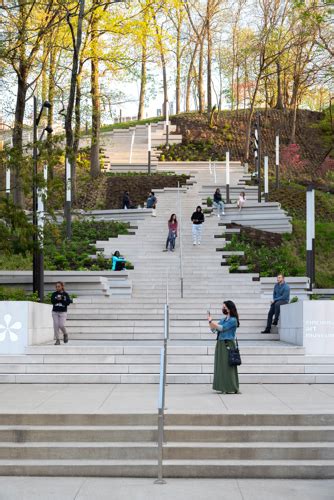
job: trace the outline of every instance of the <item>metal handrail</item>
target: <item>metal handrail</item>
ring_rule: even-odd
[[[183,264],[183,251],[182,230],[182,209],[180,191],[180,184],[178,181],[178,201],[179,221],[179,229],[178,227],[180,246],[180,278],[181,294],[181,298],[183,298],[184,286]]]
[[[166,295],[166,302],[164,306],[164,344],[160,351],[160,371],[159,384],[158,407],[158,477],[155,483],[158,484],[165,484],[166,482],[163,478],[163,454],[164,432],[164,423],[165,401],[166,378],[167,372],[167,345],[169,337],[169,322],[168,285],[168,276],[167,274]]]

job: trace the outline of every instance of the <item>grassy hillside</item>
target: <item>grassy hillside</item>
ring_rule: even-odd
[[[247,111],[223,111],[215,114],[211,126],[209,126],[207,114],[187,113],[172,117],[172,122],[177,125],[177,131],[183,135],[183,143],[179,145],[173,145],[169,149],[163,148],[162,159],[171,160],[206,160],[210,158],[217,160],[224,160],[226,150],[230,150],[231,159],[245,161],[245,146]],[[303,176],[307,179],[309,174],[322,165],[326,156],[334,159],[334,153],[330,151],[333,146],[333,134],[329,112],[321,113],[305,110],[299,110],[297,114],[297,122],[295,142],[298,146],[299,163],[296,164],[299,169],[303,171]],[[273,167],[275,159],[275,135],[279,131],[281,151],[290,145],[292,116],[290,110],[280,111],[271,109],[266,111],[261,110],[261,121],[262,155],[269,155],[269,165]],[[249,147],[249,159],[251,165],[254,158],[252,147]],[[296,162],[295,156],[287,159]],[[330,167],[334,170],[333,163]]]

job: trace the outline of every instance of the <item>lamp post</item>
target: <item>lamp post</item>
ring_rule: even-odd
[[[260,119],[260,114],[258,111],[256,121],[256,128],[255,130],[257,137],[256,137],[258,145],[257,146],[257,164],[258,184],[258,202],[261,203],[261,137],[260,128],[261,124]]]
[[[313,284],[315,281],[315,191],[313,186],[310,184],[307,188],[306,197],[306,240],[307,262],[306,261],[307,269],[307,275],[310,280],[310,290],[312,290]]]
[[[229,204],[230,202],[230,155],[228,150],[226,153],[226,203]]]
[[[6,172],[6,197],[8,201],[10,196],[10,192],[11,174],[10,167],[8,166],[7,165]]]
[[[279,150],[280,144],[279,135],[277,132],[275,140],[275,160],[276,178],[276,189],[279,189]]]
[[[269,173],[268,156],[264,156],[264,191],[265,201],[268,202],[269,200]]]
[[[71,199],[72,195],[71,176],[71,164],[67,156],[65,162],[65,208],[64,212],[66,224],[66,238],[70,240],[72,235],[71,218]]]
[[[169,104],[168,99],[165,103],[165,117],[166,135],[166,145],[168,148],[169,144]]]
[[[39,301],[43,301],[44,295],[44,262],[43,249],[39,231],[38,218],[38,192],[37,185],[38,163],[38,150],[37,137],[38,127],[44,108],[51,109],[51,104],[47,101],[45,101],[42,106],[39,113],[37,115],[37,98],[35,95],[33,98],[33,225],[34,229],[33,242],[33,292],[38,294]],[[48,133],[52,133],[51,127],[45,127],[39,140],[41,140],[45,131]]]
[[[148,174],[151,174],[151,124],[148,124],[148,130],[147,145],[148,163]]]

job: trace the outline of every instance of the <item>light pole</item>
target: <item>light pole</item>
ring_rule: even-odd
[[[147,145],[148,163],[148,174],[151,174],[151,124],[148,124],[148,130]]]
[[[280,146],[279,133],[276,134],[275,143],[275,159],[276,177],[276,189],[279,189],[279,148]]]
[[[313,186],[310,184],[307,188],[306,197],[306,234],[307,268],[307,275],[310,280],[310,290],[312,290],[313,285],[315,281],[315,191]]]
[[[257,132],[257,141],[258,145],[257,150],[257,163],[258,183],[258,202],[261,203],[261,133],[260,128],[261,124],[260,119],[260,114],[258,111],[257,116],[256,123],[256,127],[255,131]]]
[[[226,153],[226,167],[225,165],[226,171],[226,203],[229,204],[230,202],[230,155],[228,150]]]
[[[71,205],[72,191],[71,180],[72,182],[71,175],[71,163],[66,155],[65,164],[65,208],[64,212],[66,224],[66,238],[70,240],[72,235],[71,218]]]
[[[44,298],[44,259],[42,243],[40,238],[38,214],[39,210],[38,202],[37,185],[38,163],[38,150],[37,137],[38,127],[44,108],[50,109],[51,105],[48,101],[44,102],[40,110],[39,114],[37,114],[37,98],[35,95],[33,98],[33,225],[34,229],[33,240],[33,292],[38,294],[39,301],[42,302]],[[52,133],[52,129],[49,127],[45,127],[39,140],[41,140],[45,131],[48,133]]]
[[[269,200],[269,173],[268,156],[264,156],[264,190],[265,202],[268,202]]]
[[[168,148],[169,144],[169,103],[168,99],[165,103],[165,117],[166,135],[166,145]]]

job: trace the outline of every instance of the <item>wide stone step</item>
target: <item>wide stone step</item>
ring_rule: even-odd
[[[159,384],[160,375],[156,374],[42,374],[38,374],[6,374],[0,375],[0,383],[39,384],[141,384]],[[334,383],[334,374],[240,374],[239,378],[240,384],[321,384]],[[169,374],[167,377],[167,384],[212,384],[213,376],[209,374]]]

